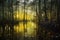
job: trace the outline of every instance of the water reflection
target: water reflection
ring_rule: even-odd
[[[36,32],[36,24],[32,22],[26,22],[28,23],[24,25],[22,21],[21,23],[18,24],[20,25],[14,26],[14,28],[15,32],[20,33],[22,33],[22,35],[25,34],[24,36],[29,36],[27,37],[34,36],[35,36]]]

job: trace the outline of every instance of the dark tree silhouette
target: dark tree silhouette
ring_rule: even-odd
[[[14,20],[14,16],[12,15],[14,15],[13,11],[14,13],[13,6],[16,6],[17,7],[19,1],[15,0],[0,0],[0,19],[1,17],[0,22],[0,28],[1,26],[3,30],[2,35],[2,36],[1,40],[6,40],[5,37],[6,36],[9,34],[5,35],[6,30],[5,32],[5,28],[7,24],[9,28],[10,26],[10,33],[13,35],[11,36],[13,40],[14,27],[14,25],[18,24],[19,23],[18,20]]]

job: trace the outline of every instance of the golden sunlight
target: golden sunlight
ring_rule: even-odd
[[[26,22],[25,25],[23,21],[21,22],[16,26],[14,26],[14,28],[15,32],[24,34],[25,33],[24,37],[25,36],[33,36],[36,32],[35,28],[36,30],[36,24],[33,22],[31,21],[34,20],[34,16],[30,13],[28,11],[28,14],[23,14],[25,13],[21,10],[18,12],[17,10],[14,15],[15,20],[21,20],[19,21],[24,20],[24,17],[25,17],[25,20],[27,20],[27,24]],[[33,12],[32,12],[33,14],[35,13]],[[28,20],[29,20],[29,21],[28,22]],[[25,15],[25,16],[24,16],[24,15]]]

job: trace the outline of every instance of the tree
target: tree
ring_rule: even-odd
[[[19,1],[16,0],[0,0],[0,17],[1,19],[0,19],[0,27],[2,27],[3,30],[2,36],[3,40],[4,40],[4,39],[6,35],[5,35],[5,30],[7,30],[5,29],[6,25],[8,25],[8,28],[10,27],[10,33],[12,33],[12,37],[13,37],[13,33],[14,33],[14,27],[13,26],[19,23],[18,20],[14,20],[13,14],[14,15],[14,10],[13,9],[14,9],[13,6],[16,6],[17,7],[18,4],[19,4]],[[17,11],[15,10],[15,11]],[[11,30],[13,30],[11,31]],[[8,35],[8,34],[7,35]],[[5,35],[5,36],[4,36]]]

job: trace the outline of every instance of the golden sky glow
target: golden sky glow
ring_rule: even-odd
[[[34,13],[36,12],[28,12],[24,14],[24,11],[21,10],[18,12],[19,11],[15,11],[14,18],[17,20],[23,20],[25,17],[25,21],[27,18],[27,20],[31,20],[34,19]],[[32,15],[32,13],[33,13],[33,14]],[[26,16],[26,14],[27,14],[27,15]],[[24,15],[25,15],[25,16],[24,17]]]

